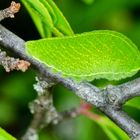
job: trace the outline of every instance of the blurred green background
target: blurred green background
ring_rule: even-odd
[[[101,29],[115,30],[120,32],[128,36],[140,49],[140,0],[54,0],[65,16],[66,17],[75,33],[81,33],[83,32]],[[13,71],[15,72],[6,73],[2,67],[0,69],[0,126],[19,139],[23,135],[29,124],[32,117],[28,108],[28,103],[36,97],[36,93],[33,88],[33,84],[35,83],[35,78],[36,72],[30,68],[26,73],[19,72]],[[93,111],[102,116],[102,121],[98,122],[94,120],[91,120],[85,116],[81,116],[74,119],[65,120],[61,123],[56,126],[51,126],[51,125],[40,132],[40,140],[94,140],[92,139],[101,140],[101,139],[108,140],[115,140],[130,139],[124,133],[100,112],[95,108],[93,108]],[[3,21],[1,23],[10,30],[25,40],[38,39],[40,37],[26,9],[22,5],[22,8],[18,14],[17,14],[15,19],[6,19]],[[54,103],[56,107],[59,111],[67,110],[73,107],[79,106],[80,99],[73,94],[62,86],[58,85],[53,88],[54,99]],[[137,121],[140,122],[140,98],[138,97],[128,102],[124,107],[124,110]],[[127,79],[117,82],[114,81],[98,80],[92,82],[99,87],[102,87],[109,83],[116,84],[122,83],[130,80],[140,76],[140,72],[132,78]],[[0,9],[3,9],[10,5],[11,0],[0,0]],[[18,3],[21,0],[17,0]]]

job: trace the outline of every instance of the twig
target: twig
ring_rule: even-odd
[[[6,29],[4,27],[0,26],[1,36],[0,45],[1,45],[6,48],[11,49],[12,52],[16,53],[21,57],[33,64],[38,71],[47,78],[50,78],[53,82],[57,82],[56,81],[61,83],[66,87],[73,91],[76,95],[90,103],[98,108],[114,121],[120,127],[133,139],[140,139],[140,125],[121,110],[121,104],[119,103],[116,108],[115,104],[118,99],[118,97],[115,96],[114,92],[112,93],[112,88],[109,88],[101,90],[94,86],[88,83],[81,83],[79,84],[74,81],[70,79],[65,79],[61,78],[61,75],[57,74],[53,74],[48,68],[36,60],[32,58],[25,53],[25,42],[21,39]],[[113,87],[113,91],[118,92],[116,94],[120,96],[119,99],[121,102],[121,99],[126,97],[127,101],[130,97],[135,97],[136,93],[140,92],[139,83],[139,78],[138,80],[129,82],[128,83]],[[120,90],[126,88],[134,90],[130,92],[134,95],[132,96],[128,91],[130,90]],[[129,95],[124,97],[123,94]],[[133,87],[133,89],[131,85],[135,86]],[[133,83],[137,82],[136,83],[136,84]]]
[[[79,116],[81,114],[91,119],[92,120],[94,120],[99,121],[101,117],[93,112],[91,111],[92,107],[91,104],[85,102],[81,102],[79,109],[78,107]]]
[[[57,119],[58,123],[59,123],[64,120],[71,118],[75,118],[81,115],[83,115],[93,120],[99,121],[100,120],[100,116],[96,114],[90,110],[91,108],[91,104],[89,108],[89,104],[84,102],[80,104],[80,106],[73,108],[69,110],[67,110],[59,113],[58,112],[59,116]]]
[[[1,51],[0,49],[0,65],[1,65],[5,68],[6,72],[9,72],[15,70],[20,70],[24,72],[27,70],[30,65],[30,63],[26,61],[18,59],[19,58],[15,58],[7,56],[5,51]]]
[[[50,84],[45,81],[41,81],[41,79],[36,78],[37,82],[37,83],[34,87],[38,94],[38,97],[31,103],[30,104],[30,110],[33,115],[33,118],[30,125],[25,134],[22,138],[22,140],[38,140],[38,133],[40,130],[41,129],[45,127],[50,123],[52,122],[54,123],[58,120],[55,118],[60,118],[57,116],[59,116],[54,106],[53,105],[53,100],[52,95],[49,89],[51,87],[52,83],[50,83]]]
[[[20,3],[15,3],[17,2],[12,1],[10,7],[0,11],[0,21],[6,18],[10,18],[8,17],[13,18],[14,18],[14,14],[18,12],[20,8]]]

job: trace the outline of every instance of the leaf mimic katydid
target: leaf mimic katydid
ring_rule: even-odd
[[[110,80],[119,80],[123,78],[129,77],[135,74],[140,70],[140,52],[136,46],[132,42],[132,41],[120,33],[113,31],[104,30],[95,31],[84,33],[66,37],[49,38],[26,42],[26,49],[27,53],[39,61],[45,64],[46,66],[51,68],[54,73],[60,72],[64,78],[70,77],[78,81],[86,80],[91,81],[95,79],[104,78]]]

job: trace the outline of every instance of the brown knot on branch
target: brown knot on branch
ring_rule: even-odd
[[[14,18],[14,14],[15,14],[19,11],[21,6],[20,3],[15,3],[17,2],[12,1],[10,6],[9,7],[5,9],[0,11],[0,21],[6,18],[10,18],[8,17],[13,18]]]
[[[31,64],[27,61],[21,60],[17,58],[10,57],[6,55],[6,52],[0,50],[0,65],[2,65],[6,71],[7,72],[9,72],[13,70],[20,70],[24,72],[27,70],[30,65]]]

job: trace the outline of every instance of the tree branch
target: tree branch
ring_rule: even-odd
[[[116,104],[121,105],[122,105],[129,100],[135,97],[140,96],[140,78],[139,78],[135,80],[134,80],[119,86],[120,90],[120,93],[122,94],[118,94],[117,98],[119,98],[116,100]]]
[[[16,53],[22,58],[29,61],[43,76],[50,79],[54,82],[58,82],[62,84],[66,87],[73,91],[76,95],[90,103],[98,108],[114,121],[120,127],[133,139],[139,139],[140,137],[140,125],[121,110],[121,105],[126,101],[132,98],[132,97],[139,96],[140,90],[140,79],[135,80],[118,86],[109,86],[108,88],[101,90],[96,87],[95,86],[85,82],[79,83],[77,83],[71,79],[66,79],[62,78],[60,74],[55,74],[51,72],[49,68],[48,68],[43,64],[32,58],[26,54],[25,49],[25,44],[24,40],[21,39],[0,25],[1,36],[0,45],[6,48],[11,50],[12,52]]]
[[[107,108],[102,110],[101,108],[101,110],[110,118],[121,128],[125,131],[132,140],[139,140],[140,138],[140,125],[130,117],[124,112],[121,110],[116,110],[109,105],[108,106]]]

